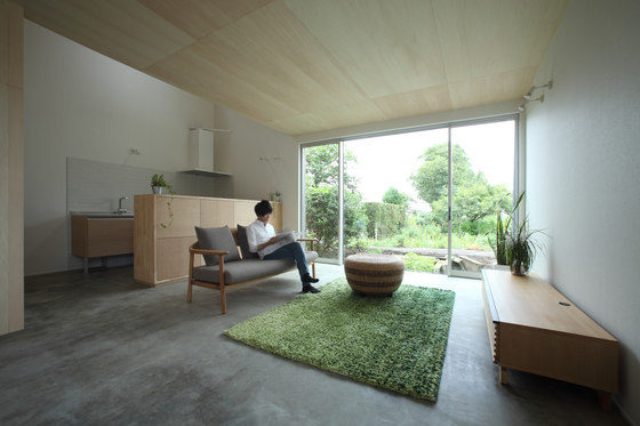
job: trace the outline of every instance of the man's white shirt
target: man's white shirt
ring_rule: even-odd
[[[275,245],[270,245],[259,251],[257,247],[261,244],[266,242],[276,235],[275,230],[272,225],[268,223],[266,224],[257,219],[246,228],[248,242],[250,251],[258,254],[261,259],[278,249],[279,247]]]

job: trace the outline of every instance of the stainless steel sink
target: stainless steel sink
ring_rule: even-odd
[[[134,216],[132,211],[121,212],[115,211],[73,211],[69,214],[74,215],[84,216],[94,218],[133,218]]]

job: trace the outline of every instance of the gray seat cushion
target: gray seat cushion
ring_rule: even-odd
[[[274,275],[288,271],[295,267],[295,261],[285,259],[277,260],[246,259],[227,263],[225,260],[224,267],[224,277],[225,285],[256,279],[269,275]],[[193,278],[197,280],[215,283],[219,283],[219,265],[213,266],[202,266],[193,269]]]
[[[238,224],[237,227],[237,234],[238,244],[241,250],[243,259],[255,259],[259,258],[258,254],[250,251],[246,230],[246,227]]]
[[[305,251],[306,258],[308,263],[311,263],[316,261],[318,257],[318,253],[315,251]]]
[[[235,241],[231,232],[228,226],[213,228],[203,228],[195,226],[195,229],[198,240],[198,247],[202,249],[210,249],[223,250],[229,253],[225,258],[225,263],[240,259]],[[218,264],[218,256],[203,256],[207,265],[212,266]]]

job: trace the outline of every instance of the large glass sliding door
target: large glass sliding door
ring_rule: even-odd
[[[358,252],[395,254],[403,257],[407,270],[478,277],[481,266],[496,263],[489,241],[495,230],[496,211],[510,209],[514,192],[517,121],[513,118],[498,121],[477,123],[458,123],[431,129],[364,138],[337,141],[317,146],[304,146],[301,151],[302,177],[302,230],[320,240],[320,256],[325,261],[341,264],[345,256]]]
[[[443,199],[446,206],[448,179],[448,128],[439,128],[420,131],[344,141],[344,158],[345,196],[344,201],[345,223],[344,229],[345,255],[360,252],[393,254],[403,257],[407,269],[425,272],[446,273],[447,245],[447,226],[446,217],[438,223],[433,220],[432,209],[434,201]]]
[[[450,204],[451,208],[451,263],[451,273],[455,275],[470,276],[478,276],[481,267],[488,264],[495,264],[495,257],[490,242],[495,236],[496,212],[510,210],[514,194],[516,124],[515,120],[501,121],[451,127],[451,160],[452,180]]]
[[[320,242],[316,247],[321,261],[332,263],[341,263],[342,255],[342,216],[341,201],[342,197],[340,144],[336,142],[317,146],[303,147],[301,160],[302,166],[302,216],[303,220],[302,229],[307,237],[317,238]]]

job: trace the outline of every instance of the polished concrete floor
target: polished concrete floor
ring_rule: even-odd
[[[193,304],[184,303],[185,283],[150,289],[134,283],[131,268],[92,272],[89,280],[76,272],[29,278],[26,284],[26,330],[0,337],[0,424],[111,424],[346,425],[423,424],[446,425],[555,425],[626,424],[619,413],[600,411],[595,391],[522,373],[512,373],[510,386],[497,385],[496,368],[491,362],[487,333],[484,322],[479,281],[449,278],[428,274],[407,274],[404,282],[453,289],[457,294],[438,402],[427,403],[384,391],[247,347],[222,335],[224,330],[241,321],[290,300],[300,290],[293,271],[249,288],[232,290],[228,296],[229,314],[220,316],[216,291],[195,288]],[[339,266],[319,265],[321,285],[343,275]]]

